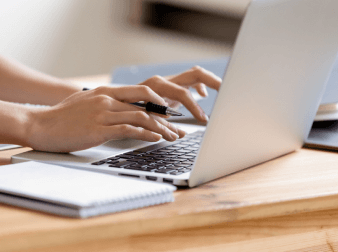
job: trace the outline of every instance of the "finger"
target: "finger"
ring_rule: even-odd
[[[164,126],[168,128],[172,131],[176,133],[179,137],[180,138],[184,137],[186,134],[186,132],[179,128],[174,125],[166,120],[160,117],[154,115],[150,115],[153,116],[155,120],[156,120],[160,123],[164,125]]]
[[[199,95],[203,97],[207,97],[208,95],[208,94],[205,84],[201,83],[199,83],[196,85],[192,87],[195,88]]]
[[[137,106],[127,103],[121,102],[117,100],[113,100],[111,104],[110,105],[110,111],[115,112],[132,111],[142,111],[146,112],[146,110]],[[169,118],[170,116],[159,114],[148,112],[146,113],[155,114],[160,117],[165,118]]]
[[[161,123],[152,116],[142,111],[133,111],[131,112],[108,112],[108,113],[105,119],[105,125],[109,125],[128,124],[136,127],[140,127],[162,135],[165,140],[171,141],[175,141],[180,136],[176,133],[179,130],[175,126],[170,123]]]
[[[169,79],[170,81],[182,86],[189,86],[193,85],[197,83],[203,83],[207,86],[213,89],[218,90],[219,90],[222,80],[222,79],[217,76],[213,73],[201,67],[197,66],[196,66],[174,77]]]
[[[132,86],[118,87],[100,87],[96,89],[95,90],[96,93],[106,95],[111,97],[122,102],[125,102],[129,103],[136,102],[140,101],[151,102],[165,106],[167,105],[167,104],[164,99],[151,89],[150,87],[138,85],[130,85]]]
[[[166,97],[165,98],[165,99],[169,105],[170,107],[171,108],[175,110],[179,109],[180,105],[181,107],[182,105],[180,102],[170,99]]]
[[[156,76],[156,79],[152,78],[141,84],[150,86],[154,90],[161,96],[169,98],[178,101],[184,105],[193,115],[197,119],[203,122],[207,122],[208,118],[202,109],[194,99],[192,96],[191,92],[187,89],[169,81],[162,77]]]
[[[106,137],[105,141],[112,140],[116,140],[121,139],[128,138],[146,141],[153,142],[159,141],[161,139],[161,135],[143,128],[137,127],[131,125],[125,124],[119,124],[121,125],[106,126],[104,129],[105,137]]]
[[[203,109],[200,107],[193,97],[190,91],[186,89],[182,88],[181,90],[178,90],[178,92],[174,94],[174,96],[172,98],[182,103],[192,114],[195,118],[203,122],[207,122],[209,120],[208,116],[204,113]]]

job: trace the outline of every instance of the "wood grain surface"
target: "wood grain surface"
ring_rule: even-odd
[[[176,252],[180,251],[191,252],[227,251],[228,252],[249,251],[266,252],[264,251],[283,252],[281,251],[298,252],[338,251],[338,210],[331,210],[299,214],[255,220],[232,222],[196,228],[187,229],[183,229],[167,232],[162,232],[149,235],[141,235],[133,236],[117,239],[107,239],[92,241],[87,241],[77,244],[65,244],[58,246],[48,248],[48,252],[54,252],[61,251],[65,252],[120,251],[136,251],[145,252],[149,251],[168,252]],[[46,251],[45,248],[26,250],[29,252],[33,251],[40,252]]]
[[[194,230],[208,230],[220,225],[227,228],[231,225],[239,225],[238,229],[244,223],[250,226],[264,223],[264,219],[275,216],[291,215],[301,213],[338,208],[338,194],[337,171],[338,157],[337,153],[306,149],[300,150],[232,175],[222,178],[192,189],[181,189],[175,193],[175,202],[157,206],[84,220],[71,219],[3,205],[0,208],[0,251],[13,251],[32,247],[32,249],[88,243],[115,239],[119,241],[145,235],[152,237],[156,234],[165,234],[175,240],[172,236],[178,230],[188,230],[194,228]],[[266,220],[262,230],[272,230],[267,223],[272,223]],[[337,210],[333,210],[334,217],[338,216]],[[334,223],[333,231],[338,223],[338,219]],[[279,223],[284,223],[279,218]],[[249,220],[254,222],[243,222]],[[306,223],[304,229],[308,228]],[[309,232],[314,232],[311,228]]]

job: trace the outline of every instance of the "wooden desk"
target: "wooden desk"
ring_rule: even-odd
[[[4,205],[0,205],[0,251],[153,251],[320,251],[338,251],[338,153],[304,149],[295,152],[209,183],[193,189],[181,189],[175,193],[175,202],[137,210],[83,220],[65,218]],[[0,160],[4,163],[9,162],[9,157],[19,150],[0,152]]]

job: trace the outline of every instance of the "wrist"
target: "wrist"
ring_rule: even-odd
[[[47,142],[49,142],[48,132],[46,131],[53,123],[52,117],[48,116],[49,115],[48,111],[50,111],[51,107],[46,107],[42,108],[34,108],[30,110],[27,114],[27,116],[23,126],[24,130],[23,131],[24,136],[22,138],[26,145],[27,146],[37,150],[43,150],[43,145]]]
[[[80,85],[75,83],[60,79],[58,83],[55,86],[54,95],[54,99],[53,99],[47,104],[50,105],[55,105],[77,92],[82,91],[83,87]]]
[[[29,146],[29,134],[31,126],[31,112],[30,108],[23,105],[16,104],[5,102],[0,101],[0,108],[1,106],[0,115],[0,121],[2,122],[0,125],[0,135],[1,143],[15,144],[23,146]]]

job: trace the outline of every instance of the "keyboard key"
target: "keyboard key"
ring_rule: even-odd
[[[149,163],[151,162],[145,159],[138,159],[133,162],[136,162],[140,164],[144,164]]]
[[[136,163],[138,160],[139,159],[133,159],[135,158],[131,159],[128,159],[125,161],[134,162]]]
[[[189,160],[187,159],[192,159],[195,157],[190,155],[185,154],[183,155],[181,155],[176,158],[184,159]]]
[[[130,156],[130,158],[135,159],[144,159],[144,158],[143,154],[142,156],[136,155],[134,156]]]
[[[120,162],[117,160],[109,160],[105,163],[109,164],[113,164],[118,163]]]
[[[160,163],[156,163],[155,167],[160,168],[160,167],[164,167],[168,164],[166,164],[162,162]]]
[[[157,156],[158,156],[158,154],[152,153],[150,154],[146,154],[142,157],[149,158],[153,158]]]
[[[184,173],[185,172],[179,171],[173,171],[175,172],[171,172],[170,175],[180,175]]]
[[[141,170],[144,171],[153,172],[158,169],[155,169],[157,168],[152,167],[148,167],[144,169]]]
[[[135,155],[140,154],[140,152],[135,150],[130,152],[124,153],[124,155]]]
[[[187,153],[186,156],[195,157],[198,155],[195,153]]]
[[[185,154],[182,152],[178,152],[176,151],[169,154],[174,155],[175,155],[179,156]]]
[[[126,166],[122,169],[140,170],[142,170],[142,169],[140,165],[128,165],[130,166]]]
[[[169,146],[170,147],[166,147],[165,149],[170,150],[177,150],[181,148],[182,147]]]
[[[190,166],[191,164],[192,166],[194,162],[190,162],[186,161],[187,162],[182,162],[179,164]]]
[[[121,165],[115,164],[111,164],[113,165],[109,165],[109,167],[114,168],[124,168],[120,166]]]
[[[190,140],[188,140],[181,144],[185,144],[186,146],[190,146],[196,143],[197,142],[194,142],[189,139]]]
[[[181,168],[179,169],[191,166],[191,164],[187,164],[177,163],[179,164],[175,164],[176,169],[177,168]]]
[[[189,150],[184,148],[179,150],[175,151],[177,152],[182,153],[189,153],[193,150]]]
[[[187,161],[189,160],[184,158],[178,157],[174,158],[169,159],[169,160],[182,162]]]
[[[142,165],[141,167],[142,169],[146,169],[150,167],[147,165]],[[153,169],[153,168],[152,167],[152,169]]]
[[[103,160],[102,160],[100,161],[98,161],[91,164],[93,165],[101,165],[107,163]]]
[[[124,168],[126,166],[130,165],[135,164],[135,163],[127,161],[123,161],[118,163],[110,165],[109,166],[109,167],[120,168]]]
[[[120,154],[122,155],[117,155],[116,157],[125,159],[129,159],[131,156],[132,155],[128,155]]]
[[[154,160],[160,160],[158,161],[162,160],[165,160],[169,158],[159,155],[161,156],[155,157],[154,156]]]
[[[189,146],[185,148],[184,149],[184,150],[197,151],[199,150],[199,147],[195,147]]]
[[[165,174],[169,172],[163,169],[158,169],[160,170],[154,170],[155,173],[165,173]]]
[[[201,139],[191,139],[188,141],[195,143],[200,143],[201,141]]]
[[[147,171],[151,172],[152,170],[156,170],[156,168],[147,166],[145,166],[132,165],[124,167],[124,169],[128,169],[142,171]]]
[[[170,160],[166,160],[162,162],[165,164],[175,164],[181,162],[179,161]]]
[[[167,154],[166,155],[162,155],[163,157],[170,158],[174,158],[178,156],[176,155]]]
[[[154,153],[157,155],[170,154],[170,153],[174,151],[175,150],[159,150]]]
[[[168,169],[177,169],[177,166],[176,168],[174,164],[165,164],[165,168]]]
[[[172,146],[182,148],[187,147],[187,144],[177,144]],[[188,143],[188,145],[189,145],[189,144]]]
[[[164,150],[167,151],[174,151],[178,149],[179,147],[168,146],[168,147],[163,148],[158,151]]]

